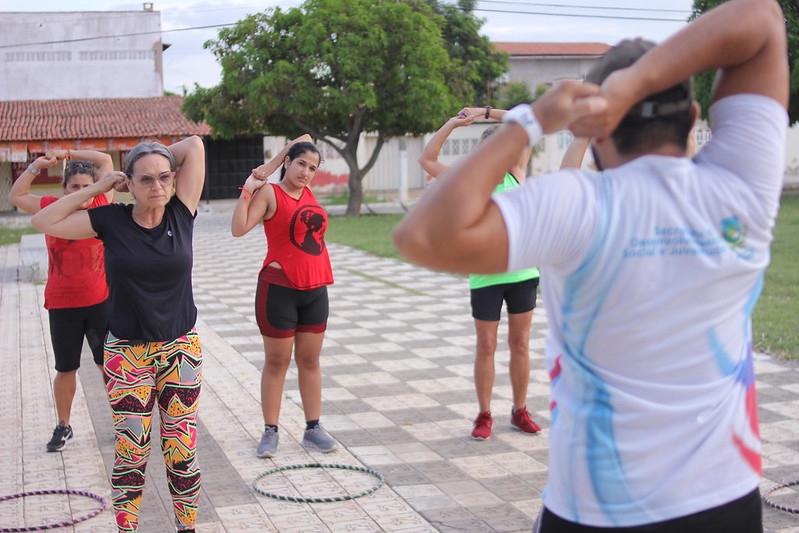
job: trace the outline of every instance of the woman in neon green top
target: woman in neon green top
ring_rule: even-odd
[[[476,352],[474,366],[474,378],[479,408],[471,434],[472,438],[482,440],[489,438],[492,430],[493,420],[490,409],[495,372],[494,359],[497,343],[497,334],[503,300],[506,304],[508,316],[508,344],[510,348],[509,374],[513,393],[513,403],[510,422],[512,427],[526,433],[537,433],[541,429],[532,419],[526,405],[526,398],[530,373],[529,336],[539,277],[538,270],[534,268],[515,272],[484,275],[470,275],[471,303],[476,335]],[[419,162],[425,171],[436,178],[449,167],[438,161],[438,157],[445,142],[455,128],[469,125],[476,121],[499,121],[506,111],[487,108],[465,108],[456,116],[448,120],[433,136],[423,150]],[[494,194],[517,187],[525,180],[527,164],[532,153],[528,148],[508,171],[495,189]],[[496,127],[487,129],[481,138],[481,142],[495,131]]]

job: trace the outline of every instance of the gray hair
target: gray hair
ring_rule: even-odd
[[[167,147],[161,143],[156,141],[143,141],[133,148],[128,154],[125,160],[125,172],[129,177],[132,173],[134,164],[137,160],[146,155],[153,154],[161,155],[168,159],[171,171],[176,171],[176,163],[173,155]]]

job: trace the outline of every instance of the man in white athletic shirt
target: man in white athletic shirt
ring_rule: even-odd
[[[762,532],[761,505],[758,491],[761,463],[752,360],[751,314],[762,287],[782,185],[789,90],[784,18],[776,0],[732,0],[702,16],[658,47],[641,40],[622,41],[594,66],[586,78],[602,85],[563,81],[531,106],[518,106],[504,116],[505,127],[440,179],[447,185],[429,189],[394,232],[398,250],[414,262],[434,268],[465,273],[511,271],[538,265],[549,324],[545,358],[552,382],[549,475],[537,528],[544,532],[622,531],[627,532]],[[523,148],[565,127],[578,136],[589,137],[600,172],[569,168],[528,181],[516,191],[490,196],[496,181]],[[698,112],[690,97],[690,75],[708,69],[720,69],[709,113],[714,136],[693,160],[685,158],[687,138]]]

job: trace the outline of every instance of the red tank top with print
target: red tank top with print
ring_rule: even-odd
[[[48,254],[48,277],[44,293],[45,297],[44,308],[49,309],[58,309],[84,307],[98,304],[107,299],[109,293],[105,274],[103,243],[95,238],[71,240],[45,235]],[[43,196],[39,202],[42,209],[60,199],[53,196]],[[108,204],[106,195],[98,195],[93,200],[90,208]]]
[[[304,188],[300,198],[296,199],[287,194],[278,184],[270,184],[275,192],[276,202],[276,211],[270,219],[264,221],[264,229],[267,241],[267,251],[264,266],[274,262],[279,263],[292,286],[297,289],[308,290],[333,283],[332,269],[324,237],[328,221],[327,214],[317,201],[309,188]]]

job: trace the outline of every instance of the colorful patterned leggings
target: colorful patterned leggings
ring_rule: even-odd
[[[172,496],[177,530],[194,528],[200,489],[200,470],[196,455],[196,417],[202,378],[202,359],[199,336],[193,331],[172,341],[131,344],[108,333],[104,348],[104,368],[107,394],[113,414],[115,434],[115,459],[112,476],[112,495],[117,524],[119,532],[132,532],[137,530],[140,504],[145,481],[145,471],[151,445],[150,432],[154,406],[158,402],[160,418],[161,448],[165,459],[169,490]]]

